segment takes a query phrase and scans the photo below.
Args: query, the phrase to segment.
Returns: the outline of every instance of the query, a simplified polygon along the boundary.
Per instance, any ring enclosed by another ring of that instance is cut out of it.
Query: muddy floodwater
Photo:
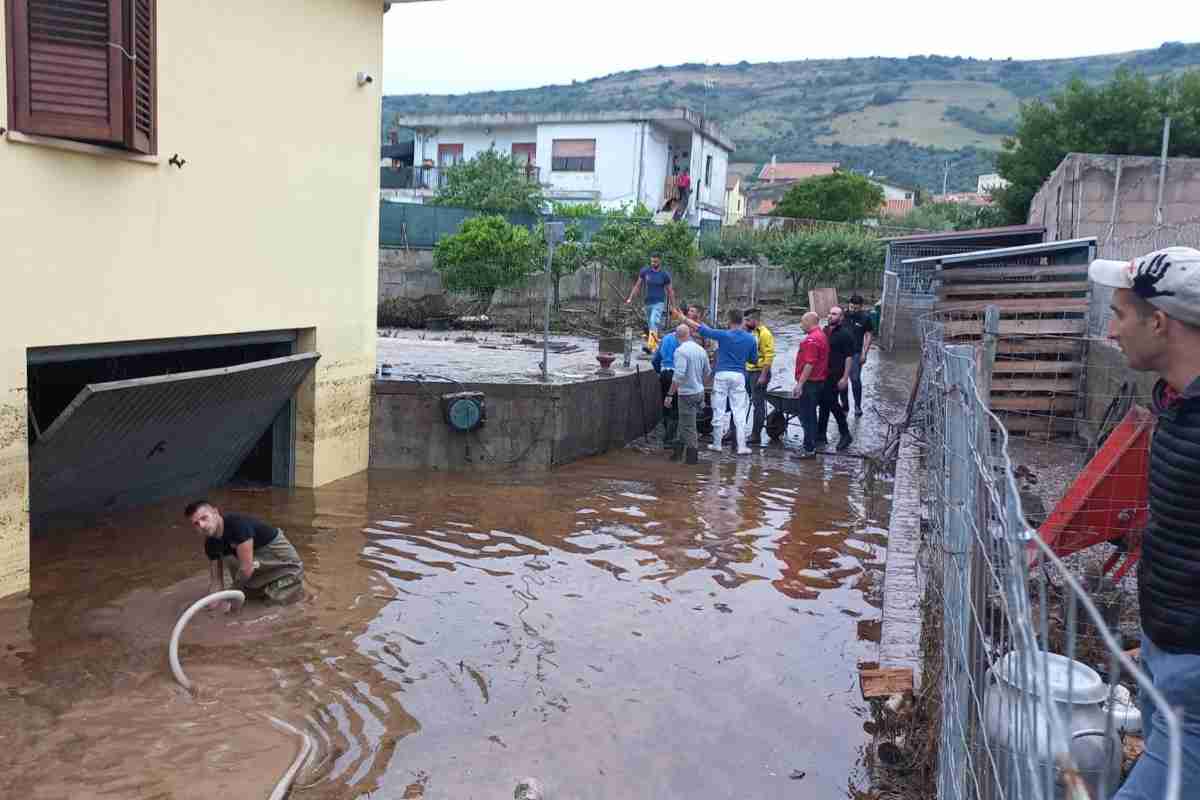
[[[296,752],[296,743],[265,720],[271,714],[309,731],[318,747],[291,795],[295,798],[507,798],[520,777],[537,777],[548,798],[845,798],[860,774],[866,712],[857,689],[856,664],[875,657],[890,484],[854,453],[798,462],[793,442],[738,459],[727,454],[697,467],[669,464],[654,440],[542,474],[476,476],[367,472],[312,490],[216,491],[211,498],[224,508],[257,515],[284,529],[306,562],[306,596],[283,610],[252,605],[233,616],[200,614],[185,633],[181,662],[199,689],[191,695],[172,682],[165,652],[178,614],[207,590],[206,565],[199,536],[186,526],[177,503],[58,526],[33,541],[31,598],[0,616],[0,796],[18,798],[265,798]],[[868,405],[898,417],[907,398],[907,367],[873,361],[867,371]],[[858,454],[880,445],[885,427],[873,411],[856,422]]]

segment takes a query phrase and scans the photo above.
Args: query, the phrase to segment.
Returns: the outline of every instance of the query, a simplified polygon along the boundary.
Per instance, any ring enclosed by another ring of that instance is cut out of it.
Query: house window
[[[905,192],[904,198],[905,200],[909,200],[913,199],[913,193],[911,192]]]
[[[711,186],[712,174],[713,156],[707,155],[705,163],[705,169],[704,184],[707,186]]]
[[[595,172],[595,159],[596,139],[554,139],[552,145],[552,170],[567,172]]]
[[[536,164],[536,143],[512,143],[512,155],[515,162],[521,166],[530,166]]]
[[[453,166],[462,162],[464,153],[464,145],[460,143],[454,144],[438,144],[438,166],[441,167]]]
[[[156,52],[156,0],[7,0],[8,115],[12,129],[21,133],[68,139],[146,154],[157,153]]]

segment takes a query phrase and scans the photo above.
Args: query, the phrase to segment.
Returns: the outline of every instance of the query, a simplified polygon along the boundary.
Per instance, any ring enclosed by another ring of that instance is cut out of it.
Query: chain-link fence
[[[922,695],[933,695],[930,751],[936,750],[936,793],[940,800],[1111,798],[1121,782],[1146,714],[1162,715],[1167,741],[1168,800],[1181,798],[1180,722],[1130,653],[1136,641],[1136,607],[1112,612],[1111,593],[1127,592],[1131,574],[1104,559],[1111,553],[1129,555],[1131,536],[1145,520],[1145,499],[1139,492],[1138,457],[1147,454],[1150,421],[1140,413],[1141,389],[1118,380],[1123,364],[1098,365],[1072,389],[1071,425],[1025,425],[1020,438],[991,410],[994,359],[999,337],[998,313],[985,317],[982,306],[974,315],[975,343],[963,344],[963,313],[934,312],[921,320],[922,358],[918,410],[910,430],[924,451],[923,494],[929,504],[923,560],[927,576]],[[1059,419],[1052,411],[1023,411],[1023,415]]]

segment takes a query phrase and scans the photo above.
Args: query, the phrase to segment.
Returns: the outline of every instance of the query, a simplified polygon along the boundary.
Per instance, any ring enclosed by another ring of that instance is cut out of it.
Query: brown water
[[[181,661],[200,689],[194,697],[173,684],[166,662],[166,643],[177,615],[206,590],[201,544],[172,504],[54,531],[34,541],[32,603],[0,616],[0,719],[0,797],[263,798],[296,753],[294,742],[265,723],[266,713],[307,728],[319,744],[293,798],[506,798],[519,777],[534,775],[546,785],[548,798],[840,797],[857,777],[866,712],[857,690],[856,663],[876,656],[879,579],[890,490],[854,455],[796,462],[784,447],[692,467],[667,464],[660,450],[644,445],[592,459],[540,476],[466,477],[369,472],[314,490],[214,493],[219,505],[263,517],[284,528],[306,562],[308,594],[302,603],[282,610],[250,606],[235,617],[201,615],[188,627]],[[904,381],[886,376],[880,403],[894,408]],[[870,415],[859,421],[864,450],[879,433]]]

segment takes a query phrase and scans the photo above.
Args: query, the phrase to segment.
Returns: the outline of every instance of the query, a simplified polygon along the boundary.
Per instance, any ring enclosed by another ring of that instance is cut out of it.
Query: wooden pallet
[[[956,267],[943,264],[937,275],[938,298],[934,308],[946,317],[943,333],[947,344],[982,344],[985,307],[992,304],[1000,310],[999,337],[991,387],[991,407],[1012,434],[1036,437],[1048,437],[1072,434],[1079,395],[1088,307],[1087,265],[1026,265],[1002,263],[991,266]]]

